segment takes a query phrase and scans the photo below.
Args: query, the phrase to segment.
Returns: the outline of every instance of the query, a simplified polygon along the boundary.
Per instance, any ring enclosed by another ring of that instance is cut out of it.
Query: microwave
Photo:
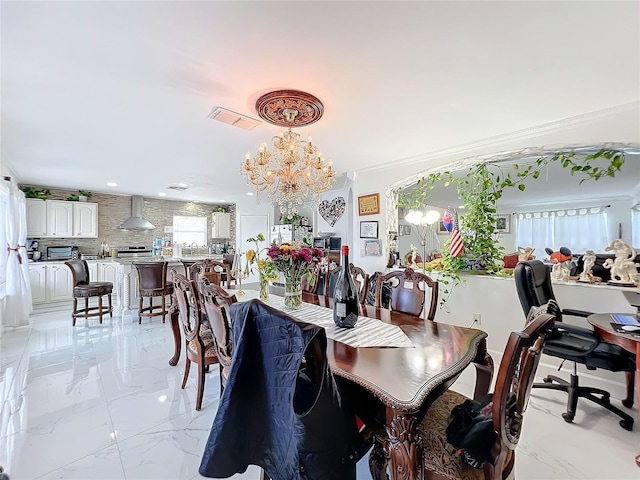
[[[315,248],[319,248],[323,250],[341,250],[341,237],[315,237],[313,240],[313,245]]]
[[[64,260],[79,259],[79,252],[77,247],[71,246],[52,246],[47,248],[47,260]]]

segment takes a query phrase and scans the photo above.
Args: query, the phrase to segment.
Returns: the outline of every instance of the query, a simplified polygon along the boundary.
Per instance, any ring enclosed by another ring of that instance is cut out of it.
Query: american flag
[[[463,240],[459,230],[459,221],[457,211],[454,210],[453,217],[452,216],[451,236],[449,246],[449,250],[452,256],[459,257],[463,253],[464,249]]]

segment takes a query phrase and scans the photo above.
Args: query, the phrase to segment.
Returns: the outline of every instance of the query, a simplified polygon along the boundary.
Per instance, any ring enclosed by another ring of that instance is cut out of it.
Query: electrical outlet
[[[473,322],[478,324],[479,327],[481,324],[481,314],[479,313],[473,313]]]

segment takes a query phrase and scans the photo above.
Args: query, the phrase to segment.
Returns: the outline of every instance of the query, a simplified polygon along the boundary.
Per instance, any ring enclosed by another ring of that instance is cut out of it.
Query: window
[[[602,252],[609,244],[613,238],[609,238],[607,216],[605,208],[583,208],[581,209],[525,213],[519,214],[517,219],[516,244],[520,246],[534,247],[538,258],[544,258],[543,253],[547,247],[555,251],[562,247],[566,247],[575,253],[582,253],[589,249]]]
[[[194,244],[199,246],[203,246],[207,245],[207,217],[187,216],[173,216],[173,244],[184,244],[188,246]]]

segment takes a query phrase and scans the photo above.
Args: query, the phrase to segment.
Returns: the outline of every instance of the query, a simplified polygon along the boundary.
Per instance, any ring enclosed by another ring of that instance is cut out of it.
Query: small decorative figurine
[[[606,269],[611,269],[611,279],[608,283],[619,285],[632,286],[636,285],[638,273],[636,265],[634,261],[636,254],[634,249],[621,239],[614,239],[605,251],[615,250],[615,259],[606,259],[603,265]]]
[[[593,276],[592,269],[595,264],[596,256],[593,250],[587,250],[583,256],[583,270],[578,279],[579,282],[591,283],[596,282],[600,283],[602,281],[600,277]]]

